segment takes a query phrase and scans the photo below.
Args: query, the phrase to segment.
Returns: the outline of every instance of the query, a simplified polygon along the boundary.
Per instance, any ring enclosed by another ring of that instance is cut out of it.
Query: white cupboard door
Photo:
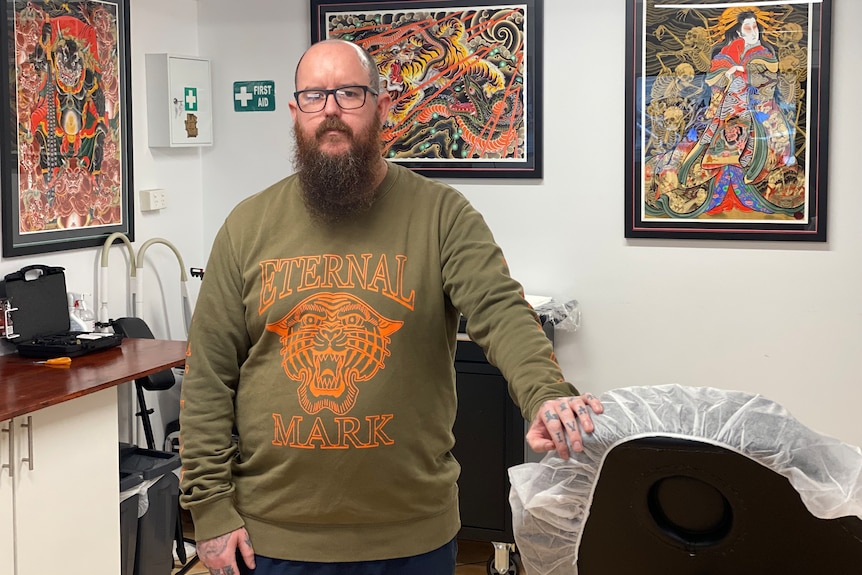
[[[120,571],[119,491],[117,401],[116,388],[110,388],[16,418],[15,523],[18,575],[45,575],[51,573],[70,575],[117,575]]]
[[[0,421],[0,461],[0,573],[14,574],[13,496],[13,490],[11,473],[12,469],[11,462],[10,443],[12,439],[9,431],[13,423],[12,420]]]

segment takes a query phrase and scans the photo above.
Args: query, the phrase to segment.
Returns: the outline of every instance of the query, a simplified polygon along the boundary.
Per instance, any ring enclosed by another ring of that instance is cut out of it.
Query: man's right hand
[[[196,545],[197,555],[211,575],[238,575],[239,571],[236,559],[238,550],[242,556],[245,563],[250,569],[255,569],[254,552],[246,528],[241,528],[226,534],[203,541],[198,541]]]

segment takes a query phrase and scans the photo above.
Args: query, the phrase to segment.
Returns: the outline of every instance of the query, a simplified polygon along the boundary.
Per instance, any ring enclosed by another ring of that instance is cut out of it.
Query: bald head
[[[295,84],[299,90],[300,75],[304,64],[315,65],[322,59],[334,59],[343,61],[345,67],[354,63],[348,60],[353,54],[362,68],[366,71],[368,79],[368,86],[375,92],[380,92],[380,79],[375,60],[366,50],[354,43],[339,39],[326,39],[313,44],[303,55],[298,62],[295,73]]]

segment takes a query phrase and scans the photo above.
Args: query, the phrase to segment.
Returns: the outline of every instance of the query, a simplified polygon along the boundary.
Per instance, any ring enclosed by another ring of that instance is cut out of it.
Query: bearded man
[[[551,348],[481,215],[452,187],[430,180],[381,158],[380,131],[391,101],[381,87],[374,59],[358,46],[338,39],[313,44],[297,64],[295,100],[290,103],[296,139],[296,173],[238,204],[216,235],[190,330],[188,360],[181,401],[182,502],[194,519],[198,554],[212,575],[386,574],[443,575],[454,573],[459,524],[457,480],[460,468],[451,453],[456,410],[454,356],[460,314],[469,318],[469,333],[508,380],[514,399],[532,423],[526,440],[537,453],[556,449],[562,458],[582,448],[581,431],[592,432],[591,412],[601,412],[601,403],[591,395],[581,396],[564,380]]]

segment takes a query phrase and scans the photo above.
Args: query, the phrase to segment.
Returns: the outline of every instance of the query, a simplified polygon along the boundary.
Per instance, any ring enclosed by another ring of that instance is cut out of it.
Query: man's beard
[[[314,137],[306,137],[295,123],[294,127],[295,147],[294,166],[297,171],[306,206],[315,218],[328,223],[341,221],[348,217],[369,210],[376,197],[376,177],[381,155],[381,126],[375,122],[357,137],[349,126],[337,118],[327,118],[316,130]],[[343,132],[352,141],[349,150],[340,154],[328,154],[320,151],[318,141],[326,132],[333,129]]]

